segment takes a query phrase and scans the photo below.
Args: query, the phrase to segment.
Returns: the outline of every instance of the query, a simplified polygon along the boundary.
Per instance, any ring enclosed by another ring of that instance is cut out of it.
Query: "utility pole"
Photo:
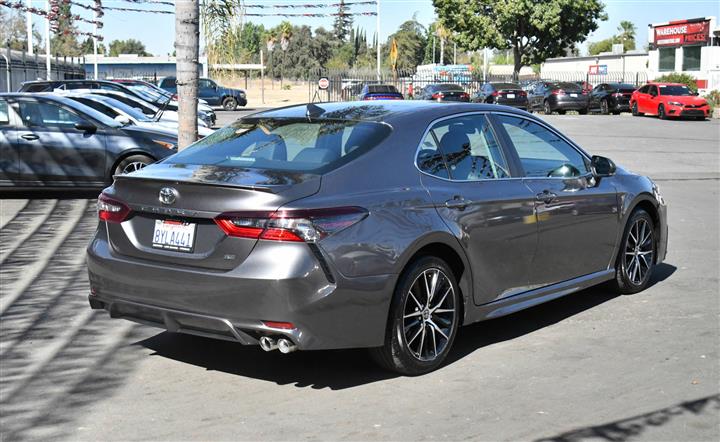
[[[380,82],[381,80],[381,61],[380,28],[380,0],[376,0],[376,33],[377,37],[376,38],[377,42],[376,51],[377,77],[377,81]]]
[[[175,1],[176,18],[175,27],[176,69],[177,73],[176,77],[178,100],[178,151],[197,141],[198,131],[197,125],[198,91],[199,33],[199,0]]]
[[[46,62],[46,80],[51,80],[51,67],[50,30],[50,22],[49,18],[50,8],[50,4],[49,0],[46,0],[45,5],[45,9],[47,14],[45,32],[45,40]]]
[[[29,10],[26,13],[27,38],[27,44],[28,46],[27,51],[30,56],[34,55],[32,25],[32,14]],[[31,0],[27,0],[28,7],[32,6],[31,5]]]

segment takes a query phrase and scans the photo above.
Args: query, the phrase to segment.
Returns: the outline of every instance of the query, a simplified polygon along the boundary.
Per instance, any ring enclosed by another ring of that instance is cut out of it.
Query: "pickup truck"
[[[200,78],[198,86],[198,98],[206,101],[211,106],[222,106],[222,108],[229,111],[233,111],[239,106],[246,106],[247,102],[245,91],[238,89],[227,88],[219,85],[213,80],[206,78]],[[173,94],[177,94],[176,77],[165,77],[159,82],[159,87]]]

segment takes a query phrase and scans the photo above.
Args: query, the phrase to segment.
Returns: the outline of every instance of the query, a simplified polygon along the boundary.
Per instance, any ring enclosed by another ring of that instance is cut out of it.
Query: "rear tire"
[[[370,349],[370,355],[382,368],[409,376],[419,375],[435,370],[443,363],[453,344],[460,319],[460,299],[459,290],[453,274],[446,262],[434,256],[425,256],[416,260],[409,265],[400,277],[393,296],[386,332],[384,346]]]
[[[582,109],[578,110],[578,112],[580,115],[587,115],[588,113],[588,109]]]
[[[645,289],[649,283],[654,266],[657,246],[653,221],[649,214],[641,209],[636,209],[630,216],[623,235],[615,266],[616,270],[615,280],[613,282],[614,289],[623,294],[631,294],[639,292]]]
[[[232,97],[226,97],[222,102],[222,106],[224,110],[229,111],[233,111],[237,109],[238,104],[236,99]]]
[[[118,175],[129,173],[139,170],[152,163],[156,161],[156,160],[148,156],[139,154],[137,155],[131,155],[125,158],[118,162],[116,166],[113,170],[113,174],[109,178],[109,182],[113,182],[113,176]]]

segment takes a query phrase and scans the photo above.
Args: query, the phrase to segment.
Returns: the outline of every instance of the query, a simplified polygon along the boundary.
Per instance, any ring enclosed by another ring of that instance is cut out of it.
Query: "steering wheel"
[[[568,163],[565,163],[560,166],[550,171],[547,175],[547,177],[576,177],[581,175],[580,171],[573,165]]]

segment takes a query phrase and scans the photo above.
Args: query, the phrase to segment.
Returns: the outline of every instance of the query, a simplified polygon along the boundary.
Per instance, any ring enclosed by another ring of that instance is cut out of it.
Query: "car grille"
[[[692,110],[685,110],[681,112],[682,117],[683,116],[705,116],[705,115],[704,111],[695,109],[690,109]]]
[[[684,106],[685,109],[689,109],[700,108],[704,107],[706,105],[696,105],[688,104]]]

